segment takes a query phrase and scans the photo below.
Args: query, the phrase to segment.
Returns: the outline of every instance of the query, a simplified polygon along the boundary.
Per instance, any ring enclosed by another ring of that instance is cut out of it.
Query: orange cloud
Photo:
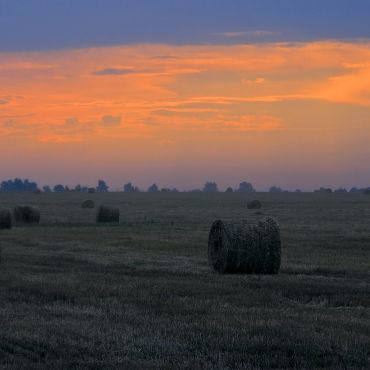
[[[40,154],[47,143],[75,144],[82,153],[90,153],[92,164],[99,158],[93,147],[99,147],[100,156],[115,163],[119,158],[132,156],[134,150],[140,151],[133,160],[138,164],[154,160],[167,162],[169,150],[172,157],[194,163],[196,158],[183,153],[190,148],[197,157],[221,154],[221,150],[238,157],[252,153],[268,168],[278,161],[296,164],[297,152],[314,143],[304,155],[308,163],[318,163],[323,156],[334,161],[332,152],[351,136],[366,137],[365,126],[360,126],[354,134],[348,123],[353,115],[370,109],[370,43],[318,42],[317,43],[195,46],[143,45],[44,52],[0,54],[0,141],[4,144],[16,139],[23,146],[39,143]],[[72,154],[66,154],[62,161],[73,163]],[[335,108],[328,109],[328,104],[334,104]]]

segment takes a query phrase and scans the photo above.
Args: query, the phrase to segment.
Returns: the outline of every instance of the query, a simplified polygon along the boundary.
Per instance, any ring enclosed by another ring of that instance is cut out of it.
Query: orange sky
[[[370,43],[316,42],[312,43],[221,46],[190,46],[142,45],[47,52],[0,53],[0,150],[2,179],[16,176],[29,177],[43,183],[94,184],[101,176],[115,188],[130,180],[144,187],[155,181],[160,185],[184,188],[200,187],[206,180],[216,180],[221,186],[236,185],[242,180],[249,180],[262,190],[274,184],[292,189],[298,187],[305,189],[320,186],[368,186],[370,182],[370,54]]]

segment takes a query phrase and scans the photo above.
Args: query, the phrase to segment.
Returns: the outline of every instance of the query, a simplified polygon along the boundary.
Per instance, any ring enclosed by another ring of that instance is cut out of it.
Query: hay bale
[[[262,205],[260,201],[258,200],[253,200],[248,202],[247,203],[247,208],[250,209],[261,209],[262,207]]]
[[[119,208],[113,207],[104,206],[100,206],[97,210],[97,212],[96,219],[97,223],[119,223],[120,217],[120,213]]]
[[[90,200],[85,200],[81,205],[82,208],[85,209],[91,209],[95,208],[95,203],[94,201],[89,199]]]
[[[11,213],[9,210],[5,209],[1,209],[0,212],[0,229],[11,229],[12,227],[12,220]]]
[[[40,221],[40,212],[38,209],[28,206],[16,206],[14,209],[13,213],[14,215],[14,219],[16,223],[25,224],[38,224]]]
[[[220,220],[214,222],[209,235],[208,248],[208,258],[211,268],[222,274],[229,273],[264,274],[276,274],[279,272],[281,260],[281,250],[280,229],[278,223],[272,218],[268,217],[257,220],[246,220],[236,223],[234,222],[226,223]]]

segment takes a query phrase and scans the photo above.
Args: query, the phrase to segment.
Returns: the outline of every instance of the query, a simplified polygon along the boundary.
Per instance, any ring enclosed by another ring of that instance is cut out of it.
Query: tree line
[[[43,192],[48,193],[53,192],[57,193],[70,192],[79,192],[92,193],[97,192],[101,193],[108,192],[110,188],[104,180],[99,180],[95,187],[90,187],[79,184],[72,188],[66,185],[58,184],[52,187],[47,185],[40,188],[36,182],[26,179],[14,178],[16,179],[3,181],[0,184],[0,192]],[[144,191],[130,182],[123,185],[122,191],[128,193],[134,193],[146,191],[151,193],[162,192],[179,192],[178,188],[160,188],[154,183],[145,190]],[[339,188],[334,190],[330,188],[322,187],[313,191],[317,193],[363,193],[370,194],[370,187],[366,188],[360,188],[354,187],[348,190],[345,188]],[[235,192],[242,193],[254,193],[257,191],[251,183],[246,181],[242,181],[237,188],[228,187],[224,192],[231,193]],[[219,188],[216,182],[209,181],[205,183],[202,188],[189,190],[189,192],[196,192],[215,193],[220,192]],[[276,185],[269,187],[268,193],[278,193],[289,192]],[[295,192],[302,192],[298,188]]]

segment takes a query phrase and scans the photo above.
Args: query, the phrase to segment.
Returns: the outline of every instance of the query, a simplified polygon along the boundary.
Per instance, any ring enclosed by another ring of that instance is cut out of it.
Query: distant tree
[[[295,192],[297,193],[301,193],[302,191],[300,189],[296,189]]]
[[[162,187],[161,192],[171,192],[171,189],[167,188],[163,188]]]
[[[45,193],[49,193],[52,192],[52,188],[51,190],[50,186],[46,185],[47,186],[43,186],[43,190]]]
[[[334,191],[336,193],[347,193],[347,189],[343,188],[339,188]]]
[[[180,192],[179,191],[177,188],[173,188],[172,187],[171,192],[176,193]]]
[[[362,191],[356,187],[352,187],[350,190],[350,193],[358,193]]]
[[[228,187],[225,192],[228,193],[233,193],[234,191],[232,187]]]
[[[92,187],[88,188],[88,193],[92,193],[91,194],[96,192],[96,189]]]
[[[157,185],[155,184],[152,185],[148,188],[148,192],[154,193],[152,192],[158,192],[159,190]]]
[[[283,191],[280,187],[276,186],[272,186],[271,188],[270,186],[269,192],[272,193],[282,193]]]
[[[203,188],[203,192],[207,192],[210,193],[214,192],[218,192],[218,187],[216,183],[214,182],[206,182],[206,183]]]
[[[256,192],[256,191],[251,183],[247,182],[243,181],[245,182],[240,183],[239,188],[238,187],[237,192],[247,193],[251,193]]]
[[[109,188],[104,180],[99,180],[96,189],[97,192],[108,192]]]
[[[126,192],[130,193],[135,192],[135,188],[130,181],[129,183],[125,184],[123,188],[124,190],[124,192]]]
[[[200,189],[193,189],[188,192],[193,193],[199,193],[203,191]]]
[[[366,188],[363,190],[363,192],[365,195],[370,195],[370,187]]]
[[[78,192],[84,192],[84,193],[88,192],[89,188],[88,190],[88,187],[80,185],[79,183],[78,185],[76,185],[74,189],[71,191]]]
[[[11,180],[3,181],[0,185],[0,191],[9,192],[34,192],[38,190],[38,187],[36,182],[32,182],[27,179],[24,180],[17,178],[13,180]]]
[[[61,193],[66,191],[66,188],[61,184],[57,184],[59,185],[55,185],[53,189],[53,191],[57,193]]]
[[[334,191],[330,188],[320,187],[320,189],[314,191],[317,193],[331,193]]]

